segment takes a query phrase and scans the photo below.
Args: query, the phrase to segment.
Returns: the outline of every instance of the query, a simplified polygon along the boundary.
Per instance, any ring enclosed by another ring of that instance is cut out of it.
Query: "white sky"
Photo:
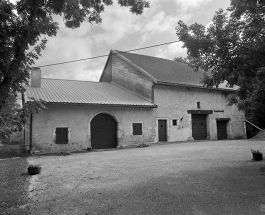
[[[55,17],[55,20],[60,23],[60,29],[55,37],[51,38],[47,37],[48,41],[46,50],[42,52],[42,57],[37,61],[35,66],[38,66],[60,62],[108,54],[111,49],[123,51],[177,40],[175,29],[179,20],[183,20],[187,24],[198,23],[206,25],[210,23],[215,12],[220,8],[226,9],[229,6],[230,0],[149,0],[150,4],[150,8],[145,10],[142,15],[134,15],[130,13],[128,8],[118,6],[115,0],[114,5],[106,8],[102,15],[103,20],[101,24],[92,26],[88,23],[83,23],[80,28],[74,30],[65,28],[61,17]],[[101,74],[107,58],[96,59],[61,65],[41,68],[42,72],[42,77],[50,78],[98,81]],[[175,57],[186,56],[186,50],[181,47],[182,43],[176,43],[159,47],[133,52],[137,53],[171,59]]]

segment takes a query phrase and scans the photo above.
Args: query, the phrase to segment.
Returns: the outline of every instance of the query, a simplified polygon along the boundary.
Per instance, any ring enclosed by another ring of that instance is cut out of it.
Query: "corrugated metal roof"
[[[101,82],[78,81],[74,80],[50,79],[46,79],[42,78],[41,81],[41,88],[27,86],[25,96],[27,102],[30,98],[41,99],[49,103],[58,103],[81,104],[110,105],[119,106],[154,107],[158,107],[150,102],[138,96],[127,90],[117,86],[111,83]]]
[[[196,73],[193,68],[186,64],[181,62],[155,57],[138,54],[123,52],[116,50],[112,52],[124,57],[131,62],[142,69],[149,74],[158,81],[158,83],[176,84],[194,86],[203,87],[202,80],[204,75],[204,71],[200,70]],[[233,89],[226,87],[225,84],[221,84],[218,88],[224,89],[228,89],[233,90]]]

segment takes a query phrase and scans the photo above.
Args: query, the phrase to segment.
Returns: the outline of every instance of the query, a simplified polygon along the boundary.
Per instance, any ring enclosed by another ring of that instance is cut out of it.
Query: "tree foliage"
[[[21,108],[16,102],[16,97],[11,95],[12,96],[9,96],[5,106],[0,113],[0,139],[5,139],[9,138],[9,136],[18,131],[21,131],[23,127],[30,115],[30,114],[34,114],[46,109],[45,102],[43,101],[36,100],[32,98],[30,102],[28,102]]]
[[[100,14],[104,11],[105,6],[109,6],[113,4],[113,0],[18,0],[15,4],[7,0],[1,0],[0,3],[0,85],[0,114],[4,108],[10,106],[10,101],[16,96],[18,92],[22,92],[26,89],[24,87],[29,78],[30,70],[35,60],[41,56],[41,52],[45,47],[47,40],[44,36],[56,36],[58,29],[58,23],[53,21],[53,15],[61,15],[67,28],[78,28],[82,22],[87,22],[91,24],[96,24],[102,21]],[[125,7],[129,7],[130,11],[135,14],[141,14],[145,8],[149,8],[149,2],[142,0],[118,0],[118,5]],[[30,46],[35,48],[29,51]]]
[[[218,86],[222,82],[227,81],[227,85],[231,87],[237,85],[239,87],[235,95],[230,98],[231,104],[237,104],[239,108],[247,111],[252,114],[252,119],[261,126],[265,127],[265,1],[261,0],[231,0],[230,6],[227,10],[231,13],[228,16],[222,9],[218,10],[214,16],[211,24],[207,28],[200,24],[196,23],[188,26],[183,22],[179,21],[176,30],[177,35],[180,41],[184,42],[184,47],[186,47],[189,61],[196,69],[200,68],[206,71],[203,83],[208,87]]]

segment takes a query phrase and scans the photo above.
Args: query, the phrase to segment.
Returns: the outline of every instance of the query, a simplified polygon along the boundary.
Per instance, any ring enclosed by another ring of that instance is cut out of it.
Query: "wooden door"
[[[91,145],[92,149],[98,149],[115,148],[117,145],[117,124],[116,122],[110,115],[106,114],[99,114],[93,118],[91,122]]]
[[[207,115],[203,114],[192,114],[192,135],[195,141],[196,140],[206,140],[207,136],[206,118]]]
[[[158,129],[159,141],[167,141],[167,120],[158,120]]]
[[[217,121],[217,138],[218,140],[227,139],[227,121]]]

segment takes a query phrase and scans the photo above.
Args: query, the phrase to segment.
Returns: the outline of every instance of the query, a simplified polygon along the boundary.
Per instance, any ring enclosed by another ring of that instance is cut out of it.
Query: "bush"
[[[72,155],[70,154],[72,153],[65,151],[61,151],[63,152],[56,153],[60,156]]]

